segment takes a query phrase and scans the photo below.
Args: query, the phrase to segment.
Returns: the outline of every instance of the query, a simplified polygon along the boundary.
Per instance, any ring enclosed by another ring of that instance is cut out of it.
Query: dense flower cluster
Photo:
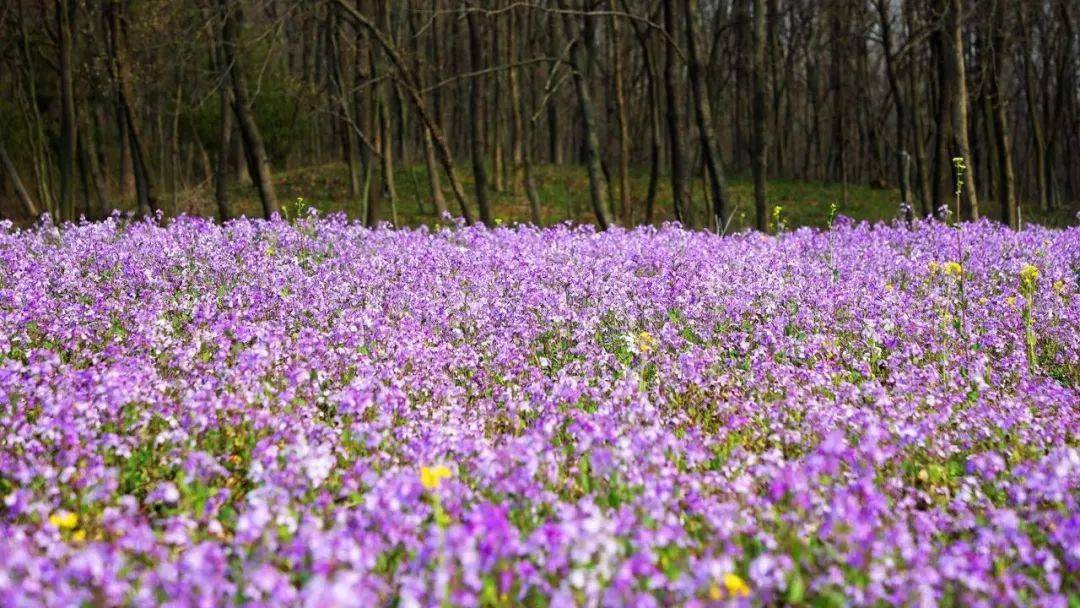
[[[1067,605],[1080,599],[1080,230],[1011,232],[990,223],[856,226],[721,238],[671,227],[595,232],[590,228],[368,230],[338,218],[308,217],[296,222],[120,221],[23,231],[0,225],[0,604],[219,604],[568,606],[756,604]]]

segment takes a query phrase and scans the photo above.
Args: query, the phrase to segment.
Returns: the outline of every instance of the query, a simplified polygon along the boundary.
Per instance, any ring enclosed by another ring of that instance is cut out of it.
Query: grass
[[[784,224],[792,228],[802,226],[825,227],[829,224],[831,207],[834,203],[838,213],[858,221],[889,221],[899,215],[898,189],[834,183],[775,179],[768,182],[770,224],[774,206],[781,206]],[[349,196],[347,171],[342,163],[334,163],[274,173],[274,179],[280,205],[288,208],[298,199],[324,213],[343,212],[353,219],[360,216],[361,202]],[[542,210],[542,224],[548,225],[565,221],[592,223],[595,219],[591,209],[587,174],[584,167],[565,165],[541,165],[534,169]],[[415,226],[436,224],[439,220],[432,203],[425,165],[401,167],[395,173],[398,198],[396,212],[399,225]],[[168,213],[185,213],[212,216],[216,213],[212,187],[205,185],[184,192],[175,199],[168,195],[161,197]],[[753,227],[754,222],[752,183],[748,177],[736,176],[728,182],[734,210],[729,232]],[[529,222],[530,217],[527,199],[508,190],[493,190],[490,195],[495,218],[505,223]],[[630,186],[632,214],[623,215],[619,223],[629,225],[643,222],[648,179],[647,170],[640,168],[631,172]],[[230,193],[235,215],[261,216],[261,210],[255,189],[250,184],[234,183]],[[1061,227],[1075,223],[1074,210],[1060,210],[1048,213],[1033,212],[1025,208],[1023,221]],[[692,216],[694,226],[707,226],[706,185],[701,178],[692,183]],[[659,183],[654,222],[673,220],[670,181],[663,176]],[[474,214],[473,182],[470,170],[459,168],[457,173],[465,188]],[[983,215],[993,218],[999,217],[995,201],[983,200]],[[443,191],[452,212],[456,214],[457,207],[443,177]],[[390,222],[393,213],[387,201],[383,218]]]
[[[774,206],[782,206],[784,220],[788,226],[827,226],[831,205],[835,202],[839,213],[857,220],[878,221],[897,217],[897,190],[848,185],[846,204],[842,184],[781,180],[771,180],[768,187],[770,217]],[[343,164],[329,164],[276,173],[274,180],[280,204],[284,207],[303,197],[303,204],[325,213],[342,212],[355,219],[360,215],[361,202],[349,197],[347,172]],[[591,224],[594,220],[589,195],[587,174],[583,167],[543,165],[535,168],[535,178],[542,208],[542,224],[552,224],[567,220]],[[437,223],[425,166],[417,165],[398,169],[396,175],[398,224],[412,226]],[[167,212],[212,215],[216,209],[211,188],[207,186],[190,190],[179,196],[174,207],[171,196],[162,196]],[[730,231],[753,226],[753,188],[749,179],[735,178],[729,184],[734,210]],[[508,190],[490,192],[494,216],[505,223],[526,222],[530,219],[528,200]],[[648,180],[647,170],[632,171],[630,182],[632,212],[619,223],[634,224],[643,222]],[[261,211],[256,191],[249,183],[232,185],[230,194],[236,215],[258,216]],[[692,213],[695,226],[704,226],[707,220],[705,183],[699,179],[692,183]],[[659,183],[654,222],[672,220],[670,181],[663,177]],[[458,168],[458,175],[471,199],[473,184],[470,172]],[[458,210],[445,183],[444,192],[452,212]],[[388,201],[384,208],[386,221],[392,218]]]

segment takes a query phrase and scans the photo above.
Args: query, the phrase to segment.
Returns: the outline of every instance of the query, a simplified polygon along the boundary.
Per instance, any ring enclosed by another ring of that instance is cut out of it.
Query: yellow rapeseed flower
[[[735,573],[729,573],[724,575],[723,582],[728,594],[733,597],[748,597],[750,594],[750,589],[746,582]]]
[[[65,510],[61,510],[50,515],[49,520],[50,523],[57,528],[63,530],[75,528],[78,524],[78,518],[76,514]]]
[[[1021,290],[1026,293],[1030,293],[1034,292],[1039,273],[1038,269],[1032,265],[1024,265],[1020,273],[1020,278]]]
[[[424,488],[431,490],[438,488],[442,480],[451,477],[452,474],[449,468],[443,465],[439,465],[432,467],[421,466],[420,481]]]
[[[86,537],[86,530],[76,530],[72,535],[72,541],[79,543],[85,541]]]
[[[952,276],[959,277],[962,272],[962,267],[960,263],[954,261],[950,261],[944,265],[944,269],[946,273]]]
[[[713,601],[720,601],[723,597],[723,593],[721,589],[718,585],[714,583],[710,587],[708,593],[709,599]]]
[[[646,331],[642,331],[637,336],[637,348],[642,353],[647,353],[654,349],[656,344],[656,338]]]
[[[1053,283],[1052,287],[1055,293],[1063,294],[1065,290],[1065,286],[1064,281],[1059,279]]]

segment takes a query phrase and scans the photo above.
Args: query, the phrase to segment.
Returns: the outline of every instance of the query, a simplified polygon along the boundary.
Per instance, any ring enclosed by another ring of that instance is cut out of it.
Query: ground
[[[887,221],[899,216],[899,191],[894,188],[774,179],[767,182],[770,215],[774,206],[782,206],[782,218],[789,227],[807,226],[826,227],[833,211],[859,221]],[[330,164],[276,173],[275,182],[280,202],[284,207],[302,197],[305,203],[325,212],[342,211],[353,217],[359,215],[360,203],[349,198],[347,172],[343,164]],[[591,224],[595,219],[591,210],[587,175],[583,167],[542,165],[535,168],[536,181],[543,209],[543,223],[547,225],[569,220]],[[399,199],[397,212],[400,225],[436,224],[425,167],[418,165],[397,170],[396,182]],[[754,226],[753,185],[748,176],[734,176],[729,184],[733,207],[731,230],[737,231]],[[212,216],[216,211],[212,190],[205,186],[180,194],[175,205],[167,195],[163,201],[169,212],[181,211]],[[509,192],[492,192],[492,204],[496,218],[509,222],[527,222],[530,218],[527,201]],[[636,169],[631,171],[630,187],[634,222],[620,221],[625,224],[643,222],[648,179],[647,171]],[[1076,224],[1075,208],[1043,212],[1024,206],[1024,221],[1051,226],[1066,226]],[[235,184],[231,190],[237,213],[253,217],[261,213],[256,193],[250,185]],[[670,181],[660,176],[655,222],[672,219],[670,205]],[[704,225],[705,183],[701,179],[693,181],[692,194],[695,200],[696,224]],[[1000,215],[996,200],[983,200],[983,214],[994,219]],[[458,174],[471,198],[472,180],[470,171],[459,169]],[[443,184],[451,211],[455,209],[444,179]],[[387,205],[386,214],[388,221],[392,213]]]
[[[770,214],[772,206],[780,205],[789,226],[827,226],[832,205],[837,204],[837,212],[859,220],[876,221],[897,217],[899,196],[897,190],[848,185],[846,201],[842,184],[774,180],[769,182]],[[326,212],[343,211],[352,216],[357,216],[360,203],[349,199],[347,175],[344,165],[332,164],[278,173],[275,178],[278,196],[284,206],[302,196],[304,203]],[[589,195],[587,175],[583,167],[542,165],[536,168],[536,182],[546,225],[570,219],[586,223],[594,222]],[[425,167],[418,165],[398,170],[396,182],[399,200],[397,212],[400,224],[413,226],[434,223],[436,219]],[[738,178],[731,180],[730,189],[734,210],[731,229],[740,230],[753,225],[753,188],[749,179]],[[495,217],[508,222],[527,222],[530,217],[527,201],[508,192],[493,192],[492,201]],[[204,188],[187,192],[178,202],[177,209],[208,215],[216,213],[211,190]],[[643,221],[648,179],[647,171],[634,170],[630,181],[635,221]],[[250,186],[237,185],[230,191],[236,202],[238,214],[256,216],[261,213],[256,193]],[[670,182],[662,176],[659,182],[656,222],[671,219],[670,200]],[[697,179],[691,188],[698,214],[703,213],[704,183]],[[458,173],[470,197],[472,192],[471,172],[461,169]],[[452,196],[445,187],[448,204],[454,209]],[[390,220],[391,211],[387,205],[386,216]]]

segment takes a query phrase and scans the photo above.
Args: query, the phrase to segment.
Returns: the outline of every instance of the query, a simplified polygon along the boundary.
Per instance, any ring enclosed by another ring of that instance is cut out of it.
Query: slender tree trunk
[[[512,67],[508,73],[511,97],[512,123],[514,136],[515,188],[515,194],[523,189],[529,204],[531,222],[538,227],[542,222],[540,202],[534,179],[531,160],[531,152],[529,144],[529,132],[523,117],[523,103],[520,90],[519,80],[521,67]],[[520,61],[520,45],[514,45],[515,35],[518,29],[512,22],[511,29],[510,57],[511,61]]]
[[[85,197],[85,213],[88,218],[98,218],[107,216],[111,211],[111,207],[105,185],[105,181],[98,163],[98,156],[94,130],[89,123],[84,123],[79,132],[77,149],[78,157],[78,163],[84,185]]]
[[[1059,137],[1063,133],[1065,113],[1068,109],[1068,101],[1070,94],[1075,88],[1075,81],[1077,69],[1072,60],[1072,51],[1076,38],[1069,9],[1069,3],[1065,0],[1058,0],[1055,4],[1062,41],[1058,43],[1055,61],[1057,69],[1052,113],[1050,113],[1050,95],[1047,89],[1047,116],[1045,120],[1047,131],[1045,162],[1048,205],[1050,209],[1058,209],[1066,202],[1061,199],[1062,194],[1057,176],[1058,170],[1057,158]]]
[[[334,97],[331,103],[337,110],[338,116],[335,122],[339,131],[343,160],[347,169],[350,198],[355,199],[359,196],[362,185],[360,171],[357,161],[356,141],[353,116],[352,118],[347,92],[348,88],[346,75],[348,71],[345,54],[341,46],[341,21],[334,10],[330,14],[331,24],[327,31],[331,41],[327,48],[330,54],[327,59],[330,64],[331,90]]]
[[[769,136],[765,112],[766,84],[765,64],[766,34],[765,6],[763,0],[754,0],[752,65],[753,81],[753,135],[750,153],[754,187],[756,229],[765,233],[768,228],[768,218],[766,194],[766,166],[768,155]]]
[[[563,25],[567,38],[575,41],[571,44],[570,53],[574,81],[578,99],[579,112],[584,127],[585,161],[588,172],[592,204],[598,227],[605,231],[612,223],[610,212],[608,208],[606,188],[601,161],[600,148],[595,117],[590,90],[590,85],[586,78],[587,60],[581,37],[576,35],[574,22],[570,14],[564,13]],[[566,0],[559,0],[560,9],[567,10]]]
[[[394,225],[398,225],[397,208],[397,195],[394,168],[394,158],[393,131],[390,119],[389,99],[392,91],[387,91],[377,104],[380,139],[383,145],[381,150],[382,168],[381,177],[385,195],[390,204],[391,210],[391,220]]]
[[[936,85],[937,97],[934,138],[934,152],[932,176],[932,198],[933,212],[935,217],[946,203],[943,186],[944,182],[943,170],[949,163],[949,158],[947,142],[952,125],[951,106],[951,88],[948,84],[947,54],[951,52],[947,47],[948,36],[943,29],[934,33],[932,47],[937,79]]]
[[[928,217],[932,216],[934,212],[928,175],[925,144],[926,140],[926,134],[923,118],[922,106],[919,88],[915,73],[918,65],[918,58],[909,58],[911,66],[906,72],[906,79],[908,99],[911,109],[910,113],[912,146],[914,153],[915,169],[918,180],[917,184],[918,188],[917,193],[921,216]],[[902,8],[905,25],[909,33],[915,31],[917,26],[914,0],[904,0]]]
[[[119,0],[110,0],[105,8],[109,34],[109,57],[110,75],[116,89],[119,107],[123,115],[129,146],[139,213],[145,216],[158,211],[158,204],[152,178],[148,168],[147,156],[138,120],[133,105],[133,97],[130,90],[129,68],[124,55],[121,9],[122,5]]]
[[[666,99],[666,114],[670,152],[671,180],[675,219],[688,225],[689,193],[686,172],[686,162],[684,158],[683,129],[680,105],[680,97],[677,90],[676,66],[678,61],[672,39],[664,42],[666,47],[664,71],[664,80]],[[663,8],[664,30],[670,36],[675,36],[675,9],[674,0],[664,0]]]
[[[366,121],[370,126],[373,137],[374,152],[365,177],[365,190],[367,194],[365,220],[368,227],[376,227],[384,218],[383,208],[385,197],[385,165],[382,156],[390,145],[386,142],[381,117],[383,111],[381,107],[385,101],[384,88],[376,84]],[[373,81],[379,78],[380,72],[379,62],[376,58],[374,49],[369,49],[370,75]]]
[[[489,227],[494,225],[488,198],[488,186],[483,145],[483,123],[482,97],[484,93],[481,78],[473,78],[471,82],[472,92],[470,99],[470,135],[472,168],[476,198],[479,209],[480,220]],[[474,71],[482,69],[483,59],[479,30],[478,18],[475,12],[469,12],[466,17],[467,21],[471,67]]]
[[[907,171],[908,159],[905,143],[905,136],[908,131],[908,124],[905,100],[901,90],[897,74],[891,36],[892,24],[887,0],[876,0],[876,6],[878,13],[881,30],[883,51],[886,67],[886,74],[890,91],[896,111],[896,125],[895,146],[896,167],[900,193],[901,201],[908,204],[912,204],[912,195],[910,191]]]
[[[442,188],[434,146],[430,132],[425,129],[422,136],[424,146],[425,162],[433,201],[437,216],[441,218],[449,212],[448,206]],[[440,56],[441,50],[438,24],[432,23],[429,50],[434,72],[437,76],[441,61]],[[432,96],[433,117],[441,123],[440,98],[441,94],[437,89]],[[433,12],[437,9],[437,0],[431,0],[429,7]],[[416,73],[419,74],[419,66]]]
[[[392,40],[362,12],[342,0],[333,0],[336,5],[342,7],[347,15],[359,26],[368,31],[376,43],[384,50],[403,82],[404,91],[422,123],[431,136],[439,159],[455,197],[460,206],[463,219],[470,225],[473,220],[467,205],[465,191],[455,174],[452,154],[441,129],[429,113],[417,86],[415,77],[411,76],[402,55]]]
[[[72,25],[73,7],[68,0],[55,0],[57,35],[58,43],[61,109],[60,114],[60,140],[59,145],[60,185],[59,215],[61,220],[75,220],[75,166],[77,151],[77,122],[74,101],[72,62]]]
[[[647,82],[646,93],[648,97],[649,143],[650,172],[645,203],[645,223],[649,225],[653,222],[659,179],[662,150],[662,129],[660,111],[660,79],[654,57],[649,45],[649,28],[635,19],[630,21],[642,52],[642,56]]]
[[[701,62],[699,57],[696,22],[696,0],[683,0],[684,21],[689,61],[688,71],[689,81],[701,144],[702,153],[709,184],[714,227],[717,234],[723,233],[727,229],[730,212],[726,181],[719,156],[719,147],[716,141],[712,123],[712,112],[708,93],[704,88]],[[755,112],[761,112],[762,130],[764,130],[764,89],[759,96],[755,87]],[[762,4],[760,14],[761,30],[760,51],[764,55],[764,9],[761,0],[755,1]],[[763,84],[765,75],[759,72],[757,84]],[[762,182],[762,204],[764,201],[764,183]],[[763,56],[760,68],[763,73]],[[763,145],[760,151],[764,155],[765,150]],[[762,156],[761,160],[763,168],[764,160]]]
[[[491,148],[493,182],[492,186],[496,192],[505,192],[506,188],[505,177],[506,171],[504,150],[503,117],[501,98],[503,87],[501,71],[485,77],[474,78],[474,81],[489,81],[491,86],[484,88],[488,99],[484,105],[488,117],[487,122]],[[491,45],[490,54],[498,61],[501,56],[500,43],[500,29],[503,15],[496,15],[488,19],[491,25]]]
[[[41,111],[38,105],[37,78],[33,65],[30,42],[30,37],[24,12],[24,3],[15,3],[20,33],[19,44],[19,57],[24,68],[24,81],[26,89],[21,86],[16,87],[19,100],[24,109],[24,120],[29,139],[29,150],[32,156],[32,177],[38,196],[41,211],[57,215],[56,200],[49,169],[52,165],[46,140],[44,122]]]
[[[629,181],[629,129],[625,98],[622,53],[620,46],[620,19],[615,16],[617,11],[616,0],[609,0],[609,9],[611,13],[609,20],[611,32],[610,37],[610,53],[612,64],[613,90],[616,112],[618,135],[618,173],[620,206],[619,213],[621,217],[626,218],[631,217],[631,203]]]
[[[1007,8],[1005,0],[995,0],[994,5],[991,66],[989,72],[989,80],[994,134],[996,141],[998,165],[997,169],[999,182],[998,195],[1001,208],[1001,221],[1015,230],[1019,228],[1019,210],[1015,188],[1015,181],[1009,127],[1006,111],[1006,100],[1001,87],[1000,76],[1004,69],[1004,60],[1007,43],[1005,28],[1005,12]]]
[[[964,180],[964,186],[966,201],[963,212],[968,220],[977,220],[979,216],[978,198],[968,131],[968,97],[964,59],[962,20],[963,0],[949,0],[945,21],[946,35],[949,43],[942,56],[946,59],[946,86],[951,88],[951,109],[953,130],[958,156],[962,157],[969,168]]]
[[[1027,113],[1034,146],[1036,170],[1036,180],[1039,209],[1045,211],[1049,209],[1049,201],[1046,174],[1046,152],[1045,139],[1039,114],[1039,106],[1036,95],[1034,79],[1029,52],[1026,48],[1023,52],[1023,66],[1025,95],[1027,106]]]
[[[39,211],[24,186],[7,152],[2,140],[0,140],[0,163],[3,167],[5,173],[13,185],[14,189],[19,200],[25,211],[30,217],[35,218],[39,215]]]
[[[262,137],[251,110],[250,100],[238,49],[238,37],[242,19],[239,5],[230,5],[229,0],[220,0],[223,13],[222,40],[226,62],[231,66],[231,80],[233,92],[233,106],[242,140],[248,156],[252,179],[258,189],[264,216],[267,220],[280,211],[271,176],[269,162]]]
[[[178,196],[180,188],[181,154],[180,146],[179,127],[180,107],[182,99],[182,87],[183,79],[182,70],[178,70],[170,132],[170,168],[172,208],[176,211],[178,204]]]
[[[218,217],[221,222],[229,221],[233,215],[229,199],[228,186],[230,167],[229,157],[232,145],[233,119],[233,113],[231,107],[231,87],[228,64],[223,62],[225,69],[219,91],[219,106],[221,116],[219,126],[219,144],[216,161],[216,168],[214,176],[215,184],[215,199],[218,211]]]

